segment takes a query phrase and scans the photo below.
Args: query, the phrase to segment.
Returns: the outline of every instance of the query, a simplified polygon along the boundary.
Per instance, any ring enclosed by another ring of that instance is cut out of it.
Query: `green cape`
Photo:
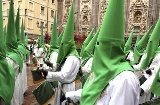
[[[154,57],[155,56],[155,52],[157,49],[159,45],[160,33],[159,35],[160,31],[160,19],[159,19],[152,33],[147,45],[146,50],[147,55],[146,59],[143,60],[141,65],[141,69],[143,70],[147,68],[149,66],[150,62]]]
[[[62,32],[59,36],[58,39],[58,45],[60,46],[62,38],[64,33],[64,28]]]
[[[0,96],[4,101],[6,105],[10,105],[11,100],[13,96],[15,83],[15,71],[9,63],[7,62],[6,57],[6,46],[4,38],[3,27],[2,9],[2,0],[0,0],[0,38],[1,36],[0,40],[1,44],[0,45],[0,86],[1,84],[0,89]]]
[[[73,2],[69,13],[69,14],[68,18],[64,32],[61,43],[59,50],[57,61],[58,66],[59,66],[64,62],[67,57],[72,55],[73,56],[79,57],[78,52],[77,52],[74,40],[74,4]]]
[[[110,0],[107,8],[106,11],[98,37],[97,42],[95,49],[95,54],[94,52],[92,67],[91,69],[91,73],[89,77],[85,83],[84,87],[82,91],[80,102],[80,105],[94,105],[96,101],[105,87],[107,86],[109,82],[119,74],[124,71],[127,70],[133,71],[133,70],[129,63],[125,60],[124,45],[124,0]]]

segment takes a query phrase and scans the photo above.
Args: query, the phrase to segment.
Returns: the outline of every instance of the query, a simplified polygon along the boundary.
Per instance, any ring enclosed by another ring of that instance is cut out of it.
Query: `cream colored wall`
[[[25,29],[29,34],[40,35],[40,28],[37,27],[37,21],[38,21],[40,25],[41,21],[43,21],[45,25],[47,22],[47,8],[48,8],[48,32],[51,33],[51,24],[53,24],[54,19],[55,18],[51,17],[51,10],[55,11],[53,12],[57,11],[57,7],[58,3],[57,0],[54,0],[54,3],[50,3],[53,1],[49,0],[14,0],[14,4],[15,14],[16,15],[18,7],[20,6],[20,15],[21,19],[25,20]],[[7,24],[8,18],[7,20],[8,16],[7,11],[9,8],[9,1],[7,0],[2,0],[3,3],[7,3],[3,6],[3,20],[4,18],[3,22],[4,26]],[[41,13],[41,7],[42,5],[45,9],[44,10],[44,15],[42,14]],[[44,32],[47,31],[47,27],[45,30],[44,28]],[[33,6],[30,6],[32,5],[29,3],[33,3]],[[32,7],[33,7],[34,8],[30,8]],[[48,3],[48,6],[47,5]]]

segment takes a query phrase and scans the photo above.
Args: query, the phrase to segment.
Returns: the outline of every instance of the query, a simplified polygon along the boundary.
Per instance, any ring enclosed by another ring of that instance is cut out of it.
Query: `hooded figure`
[[[1,83],[0,90],[0,102],[3,98],[3,100],[5,104],[5,105],[9,105],[12,103],[10,103],[13,96],[15,83],[15,72],[12,66],[7,62],[6,57],[6,46],[4,38],[3,27],[2,9],[2,0],[0,0],[0,38],[1,36],[0,40],[1,44],[0,45],[0,85]]]
[[[134,55],[134,62],[133,60],[132,65],[138,63],[139,60],[140,62],[140,58],[144,53],[145,47],[147,43],[149,35],[151,31],[152,27],[150,27],[150,28],[142,38],[139,42],[135,44],[134,53],[133,57]]]
[[[58,50],[59,52],[58,48],[59,50],[58,40],[57,25],[56,17],[56,13],[55,12],[54,21],[52,32],[52,36],[51,39],[49,52],[47,56],[47,59],[52,63],[53,69],[54,71],[56,68],[56,63],[58,55]],[[47,66],[49,66],[48,64]]]
[[[91,31],[83,43],[81,51],[80,56],[82,56],[85,48],[88,44],[92,38],[94,31],[95,27],[94,29],[93,27]]]
[[[97,31],[97,32],[89,43],[84,50],[84,52],[82,56],[82,59],[85,61],[82,61],[81,69],[83,73],[83,76],[81,78],[81,82],[83,86],[85,82],[88,77],[89,74],[91,70],[93,58],[93,54],[94,50],[93,52],[97,39],[98,35],[100,30]],[[80,101],[81,93],[82,93],[82,89],[79,89],[75,91],[66,92],[66,98],[69,98],[75,103],[79,101]]]
[[[8,21],[7,32],[6,39],[7,53],[7,57],[8,57],[10,58],[18,64],[20,69],[20,72],[22,72],[23,62],[22,58],[21,53],[17,50],[18,46],[16,33],[14,21],[14,13],[13,4],[13,0],[11,0],[10,5],[9,14]]]
[[[93,58],[93,60],[91,72],[89,77],[85,83],[82,92],[80,103],[80,105],[100,105],[98,104],[105,105],[118,105],[131,105],[138,105],[139,101],[139,82],[137,78],[132,71],[134,71],[133,70],[129,63],[125,61],[124,44],[124,0],[110,0],[107,8],[98,37]]]
[[[133,32],[131,32],[129,37],[125,45],[124,50],[125,54],[127,54],[132,51],[131,49],[132,41],[134,30],[133,28],[132,31]]]
[[[140,37],[140,31],[137,37],[135,45],[136,44],[140,41],[141,38]]]
[[[147,56],[146,54],[147,57],[143,60],[141,65],[141,69],[144,70],[148,67],[151,66],[149,65],[151,61],[154,57],[155,56],[155,52],[157,49],[159,45],[160,36],[159,32],[160,28],[160,19],[159,19],[152,33],[147,45],[146,50],[146,52]]]
[[[48,72],[44,70],[41,71],[44,75],[45,76],[47,81],[58,81],[59,85],[57,86],[59,86],[56,95],[57,93],[54,103],[54,105],[61,105],[60,99],[63,93],[62,92],[60,88],[61,87],[62,87],[64,92],[73,91],[75,91],[75,82],[74,82],[78,72],[79,71],[80,63],[78,52],[77,53],[76,48],[74,40],[74,4],[73,6],[74,2],[73,0],[72,5],[69,14],[68,18],[64,32],[61,43],[59,50],[58,56],[57,60],[58,68],[57,72]],[[63,105],[64,105],[64,101],[62,104]]]

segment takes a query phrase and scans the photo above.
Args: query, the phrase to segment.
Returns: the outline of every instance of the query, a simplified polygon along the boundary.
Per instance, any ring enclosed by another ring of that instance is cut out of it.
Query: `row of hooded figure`
[[[27,89],[27,82],[26,65],[28,60],[29,62],[29,58],[30,52],[28,48],[28,37],[29,36],[25,35],[24,30],[23,19],[22,21],[21,30],[20,27],[20,23],[19,8],[16,17],[15,21],[14,18],[14,13],[13,0],[11,0],[10,5],[7,28],[3,28],[3,24],[2,7],[2,0],[0,0],[0,37],[1,35],[0,42],[1,42],[0,47],[0,105],[21,105],[23,104],[24,94]]]
[[[83,43],[80,55],[78,54],[74,40],[74,3],[72,3],[66,25],[62,33],[58,38],[57,31],[56,16],[54,19],[54,23],[53,27],[51,40],[50,45],[45,45],[43,35],[43,28],[41,35],[40,42],[37,42],[34,47],[33,60],[37,66],[35,70],[37,74],[42,74],[42,77],[44,77],[42,84],[35,90],[33,92],[39,104],[63,105],[71,103],[73,104],[88,105],[140,105],[138,104],[153,105],[151,104],[159,105],[160,104],[158,99],[160,86],[159,67],[159,60],[160,62],[159,53],[159,41],[160,37],[159,33],[160,29],[160,19],[157,23],[153,30],[150,36],[152,26],[141,39],[138,35],[133,52],[131,49],[132,40],[134,29],[132,31],[126,43],[125,44],[124,37],[124,0],[110,0],[101,26],[95,34],[94,33],[95,28],[93,28]],[[46,46],[48,46],[50,50],[46,51]]]

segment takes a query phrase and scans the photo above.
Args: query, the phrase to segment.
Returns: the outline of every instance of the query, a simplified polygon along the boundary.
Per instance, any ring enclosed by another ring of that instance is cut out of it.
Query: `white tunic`
[[[36,48],[34,49],[35,57],[37,57],[38,60],[40,64],[44,64],[43,60],[44,56],[44,53],[43,48],[38,48],[40,49]]]
[[[160,65],[160,54],[158,54],[153,60],[149,68],[147,69],[151,69],[152,75],[148,77],[146,81],[141,85],[141,87],[144,91],[144,93],[140,98],[140,104],[141,104],[147,101],[150,101],[151,91],[150,93],[150,88],[157,73],[159,69]]]
[[[131,51],[130,53],[129,51],[128,57],[127,55],[126,60],[133,61],[134,61],[134,57],[133,54],[135,54]]]
[[[95,105],[139,105],[139,98],[140,88],[139,81],[135,74],[133,72],[129,71],[125,71],[116,76],[113,80],[109,82],[109,84],[106,88],[102,93],[98,99]]]
[[[16,72],[17,77],[16,78],[14,92],[13,97],[11,101],[11,105],[21,105],[21,101],[23,101],[21,99],[23,98],[21,97],[20,96],[21,92],[20,91],[20,79],[21,81],[19,70],[19,66],[16,62],[11,59],[7,57],[7,61],[11,64]]]
[[[79,69],[80,63],[79,59],[77,57],[73,56],[69,56],[66,60],[61,69],[61,71],[57,72],[48,72],[48,74],[46,78],[47,81],[58,81],[64,83],[70,83],[68,84],[64,84],[62,88],[63,88],[64,92],[73,91],[75,91],[75,83],[73,82],[75,79]],[[59,87],[58,90],[56,93],[54,105],[60,105],[60,91],[61,91]],[[65,105],[64,101],[62,104],[63,105]]]

